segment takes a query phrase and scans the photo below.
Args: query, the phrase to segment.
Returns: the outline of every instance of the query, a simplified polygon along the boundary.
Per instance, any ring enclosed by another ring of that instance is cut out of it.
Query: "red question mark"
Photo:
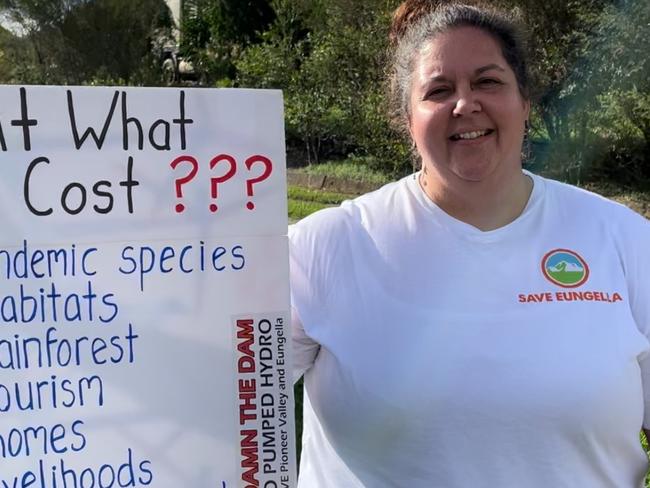
[[[217,164],[222,161],[226,161],[230,164],[230,168],[227,173],[219,177],[211,177],[211,195],[214,200],[218,197],[217,185],[226,181],[233,177],[236,171],[236,164],[235,159],[231,156],[224,153],[213,158],[210,163],[210,169],[214,169]],[[215,212],[219,209],[215,202],[209,206],[211,212]]]
[[[264,164],[265,168],[264,172],[259,176],[255,178],[248,179],[246,182],[247,190],[247,195],[251,198],[253,195],[253,185],[262,181],[263,181],[269,177],[272,171],[272,161],[264,156],[258,155],[254,155],[250,157],[244,162],[249,172],[251,168],[255,163],[260,162]],[[249,210],[253,210],[255,207],[254,202],[250,201],[246,205]]]
[[[191,171],[184,177],[175,179],[176,196],[180,199],[183,198],[182,190],[182,186],[192,180],[196,175],[199,169],[197,160],[193,157],[184,155],[178,157],[169,164],[174,171],[178,165],[184,162],[190,163],[192,167]],[[175,209],[177,213],[182,213],[186,207],[180,202],[176,205]]]

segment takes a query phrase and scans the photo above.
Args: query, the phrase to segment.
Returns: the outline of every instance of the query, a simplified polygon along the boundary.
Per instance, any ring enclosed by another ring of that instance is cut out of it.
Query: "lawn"
[[[288,213],[290,222],[293,223],[320,209],[339,204],[346,199],[353,198],[353,196],[338,193],[328,192],[324,192],[293,186],[289,186],[288,191]]]
[[[372,184],[378,187],[391,181],[390,177],[380,172],[369,169],[366,165],[358,163],[353,159],[340,162],[328,162],[310,165],[296,170],[306,174],[313,175],[326,176],[354,181],[361,181]]]

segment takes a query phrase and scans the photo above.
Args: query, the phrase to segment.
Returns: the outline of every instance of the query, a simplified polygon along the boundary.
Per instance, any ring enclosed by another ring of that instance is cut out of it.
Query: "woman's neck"
[[[443,178],[429,170],[424,169],[420,174],[420,185],[427,196],[438,206],[448,214],[457,219],[473,226],[483,231],[490,231],[504,226],[515,220],[524,210],[532,192],[533,184],[532,179],[521,171],[490,178],[483,181],[464,181],[454,176],[453,184],[448,184]]]

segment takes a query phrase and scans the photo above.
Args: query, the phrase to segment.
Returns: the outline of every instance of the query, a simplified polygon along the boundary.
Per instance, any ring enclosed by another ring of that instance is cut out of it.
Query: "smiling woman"
[[[489,33],[470,27],[460,27],[451,31],[440,34],[422,49],[416,64],[411,90],[409,129],[426,169],[420,176],[422,185],[429,197],[450,214],[487,231],[508,223],[521,213],[532,189],[532,180],[521,172],[521,149],[525,125],[530,111],[530,103],[520,94],[514,72],[503,57],[497,41]],[[475,212],[479,206],[483,207],[482,212]],[[459,198],[463,200],[463,206],[458,205]],[[487,202],[492,208],[484,208]]]
[[[532,190],[532,180],[521,172],[521,147],[530,111],[529,80],[522,30],[513,19],[489,10],[483,10],[483,20],[477,17],[478,10],[456,8],[452,5],[435,17],[424,15],[408,29],[403,26],[404,18],[398,8],[393,36],[396,44],[393,80],[393,90],[398,122],[412,138],[422,162],[421,185],[428,196],[449,214],[484,230],[498,228],[512,221],[522,212]],[[426,12],[428,2],[413,2]],[[484,24],[478,29],[472,24],[479,20]],[[400,38],[395,31],[404,31]]]
[[[421,169],[413,175],[335,208],[320,211],[289,228],[295,377],[305,374],[304,434],[299,487],[347,487],[544,488],[548,487],[641,488],[648,463],[639,441],[640,428],[650,425],[650,223],[631,211],[593,194],[522,171],[522,147],[531,106],[525,47],[517,19],[489,7],[450,2],[408,0],[396,10],[391,37],[394,53],[391,83],[396,121],[413,143]]]

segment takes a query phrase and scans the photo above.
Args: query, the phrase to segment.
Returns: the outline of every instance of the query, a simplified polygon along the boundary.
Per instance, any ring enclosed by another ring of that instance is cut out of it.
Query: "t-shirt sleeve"
[[[296,383],[300,378],[313,364],[320,348],[320,346],[317,342],[307,335],[297,310],[292,305],[291,314],[291,335],[293,347],[293,382]]]
[[[317,288],[315,268],[315,262],[317,258],[314,254],[316,250],[310,228],[303,225],[295,224],[289,227],[290,288],[291,292],[291,336],[293,352],[293,379],[294,383],[311,367],[315,360],[319,349],[319,344],[306,333],[303,321],[303,317],[311,321],[311,311],[316,300]]]
[[[293,379],[294,383],[312,366],[316,359],[321,345],[306,331],[319,321],[318,310],[322,311],[323,303],[321,291],[323,287],[321,274],[319,270],[322,259],[318,254],[322,250],[317,236],[319,232],[319,216],[313,216],[305,221],[289,227],[290,288],[291,292],[291,333],[293,352]]]
[[[633,214],[624,219],[626,224],[623,234],[625,253],[623,263],[628,287],[629,299],[632,315],[637,326],[641,332],[650,342],[650,221],[639,215]],[[641,357],[639,361],[642,375],[645,407],[644,421],[643,425],[645,429],[650,429],[650,352]]]
[[[289,227],[290,282],[292,315],[291,325],[294,369],[292,374],[295,383],[316,361],[321,345],[320,337],[325,326],[330,308],[327,295],[335,285],[335,277],[338,267],[337,260],[345,227],[344,218],[345,212],[339,208],[330,208],[316,213]]]

